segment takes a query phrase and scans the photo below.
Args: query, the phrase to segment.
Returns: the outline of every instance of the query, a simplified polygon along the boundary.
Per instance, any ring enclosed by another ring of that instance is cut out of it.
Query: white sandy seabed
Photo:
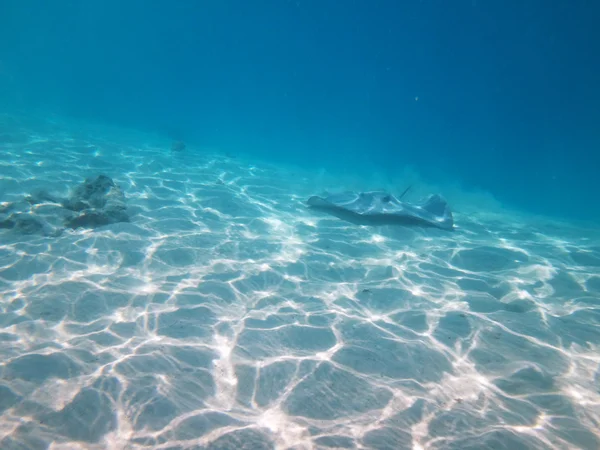
[[[132,221],[89,230],[77,229],[53,238],[0,229],[0,448],[5,449],[406,449],[600,449],[600,233],[589,228],[480,207],[467,209],[470,200],[448,195],[458,228],[453,232],[394,226],[362,227],[305,208],[305,199],[326,189],[374,189],[371,184],[260,163],[193,148],[171,154],[168,142],[152,145],[144,136],[111,134],[98,128],[73,132],[56,125],[25,129],[4,117],[0,149],[0,203],[7,204],[40,187],[63,196],[86,177],[101,173],[112,177],[126,194]]]

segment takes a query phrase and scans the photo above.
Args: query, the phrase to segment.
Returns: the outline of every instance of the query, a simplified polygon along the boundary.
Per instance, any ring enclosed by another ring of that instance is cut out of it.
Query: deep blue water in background
[[[0,101],[4,109],[42,110],[161,132],[197,144],[250,153],[265,159],[350,171],[373,170],[366,162],[391,176],[409,163],[430,179],[460,180],[465,186],[485,189],[505,203],[533,212],[579,219],[600,219],[600,177],[600,58],[600,4],[596,1],[550,1],[546,0],[466,1],[427,0],[211,1],[184,0],[162,1],[59,1],[1,0],[0,5]]]

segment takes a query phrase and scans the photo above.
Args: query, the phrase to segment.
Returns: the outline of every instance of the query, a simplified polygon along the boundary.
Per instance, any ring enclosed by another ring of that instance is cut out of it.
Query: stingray
[[[325,197],[315,196],[310,197],[307,202],[310,208],[323,211],[343,220],[362,225],[409,225],[427,227],[434,227],[446,230],[454,230],[453,216],[447,203],[439,194],[431,195],[419,202],[412,203],[404,202],[384,191],[358,192],[349,191],[330,195]],[[407,189],[400,198],[409,190]]]

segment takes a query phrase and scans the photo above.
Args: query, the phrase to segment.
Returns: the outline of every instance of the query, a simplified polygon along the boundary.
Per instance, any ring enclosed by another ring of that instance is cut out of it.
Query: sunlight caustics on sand
[[[5,134],[0,143],[0,210],[40,186],[61,195],[88,176],[101,173],[111,176],[124,190],[132,221],[98,228],[67,230],[55,236],[25,235],[7,228],[0,233],[0,449],[104,449],[317,449],[325,448],[412,449],[600,449],[600,240],[597,234],[565,224],[481,213],[467,215],[455,210],[456,231],[389,226],[363,227],[306,208],[306,200],[319,188],[334,188],[335,179],[316,181],[316,174],[298,171],[293,176],[285,169],[189,148],[174,156],[166,146],[145,144],[143,139],[108,137],[99,132],[22,131]],[[52,203],[41,203],[31,209],[51,211]]]

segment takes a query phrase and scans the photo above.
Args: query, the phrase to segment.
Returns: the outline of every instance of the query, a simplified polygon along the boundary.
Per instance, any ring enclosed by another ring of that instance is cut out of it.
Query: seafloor
[[[39,188],[62,196],[90,175],[105,174],[122,186],[131,221],[92,229],[83,228],[47,235],[8,228],[0,230],[0,449],[355,449],[600,449],[600,233],[597,229],[494,208],[472,207],[455,192],[449,197],[457,227],[454,232],[398,226],[362,227],[307,209],[305,199],[326,189],[374,189],[369,180],[352,180],[321,172],[279,167],[239,155],[190,147],[173,153],[168,140],[136,133],[46,120],[28,123],[3,115],[0,128],[0,203],[5,208]],[[31,205],[32,214],[51,211],[52,204]]]

